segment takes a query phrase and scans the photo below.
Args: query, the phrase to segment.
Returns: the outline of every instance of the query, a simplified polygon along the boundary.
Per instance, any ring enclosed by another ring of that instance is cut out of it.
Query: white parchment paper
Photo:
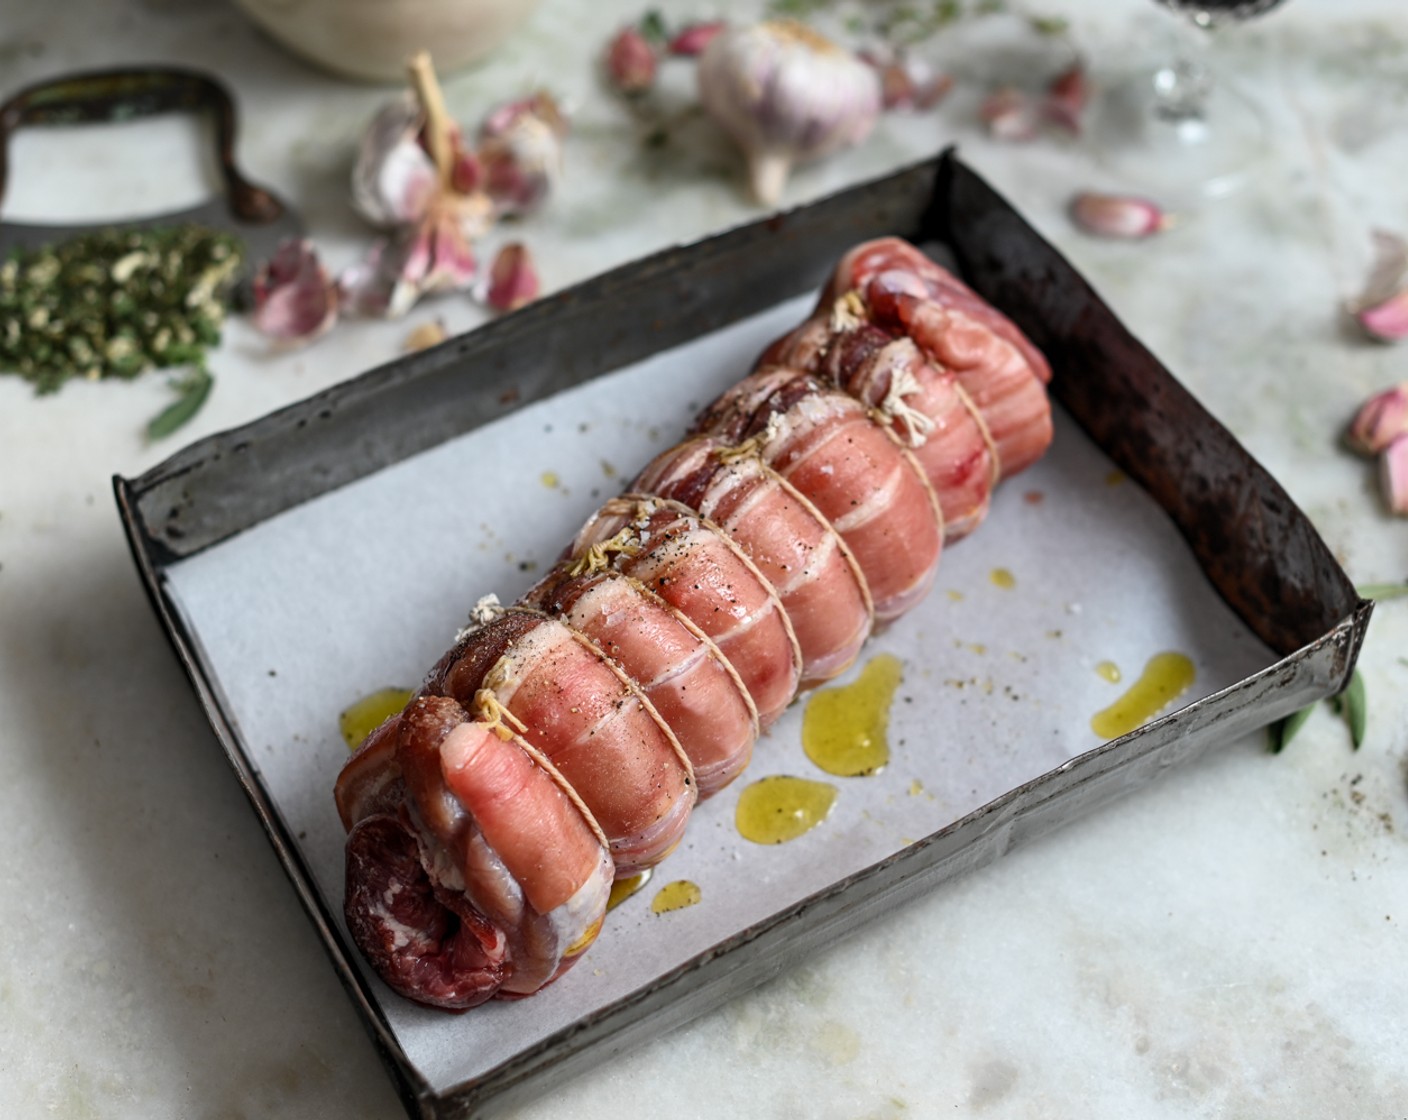
[[[1091,716],[1114,701],[1159,651],[1181,651],[1195,662],[1198,678],[1181,705],[1234,683],[1275,660],[1215,594],[1163,512],[1058,411],[1055,444],[1046,459],[999,490],[985,525],[946,554],[930,599],[869,646],[861,662],[883,650],[901,658],[905,674],[890,715],[891,763],[875,776],[837,780],[817,771],[800,748],[803,702],[793,706],[758,746],[751,769],[733,786],[697,808],[685,842],[642,891],[609,915],[602,937],[572,973],[537,997],[453,1016],[414,1007],[374,981],[388,1021],[411,1062],[437,1091],[474,1077],[598,1007],[612,1002],[748,925],[886,856],[1100,743]],[[335,914],[341,912],[343,836],[330,791],[347,751],[338,734],[338,714],[363,696],[389,685],[413,687],[453,639],[475,601],[489,590],[510,602],[552,562],[586,516],[660,450],[677,440],[699,407],[747,372],[761,347],[806,317],[808,296],[534,406],[271,519],[169,570],[171,596],[199,644],[258,773]],[[827,822],[790,844],[762,847],[741,839],[733,822],[739,791],[760,776],[785,773],[832,782],[840,791]],[[648,907],[656,888],[677,878],[700,885],[702,903],[657,916]],[[1120,667],[1124,682],[1111,683],[1095,670],[1104,660]],[[991,578],[999,567],[1013,575],[1010,588]]]

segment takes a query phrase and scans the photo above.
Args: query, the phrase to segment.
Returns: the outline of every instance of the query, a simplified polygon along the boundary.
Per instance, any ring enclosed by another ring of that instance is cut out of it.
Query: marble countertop
[[[1181,1116],[1405,1117],[1408,1105],[1408,601],[1380,605],[1360,662],[1369,698],[1369,733],[1357,754],[1325,705],[1281,756],[1268,755],[1262,735],[1233,742],[1140,792],[896,912],[762,988],[514,1113],[535,1120],[665,1114],[678,1117]],[[409,328],[437,317],[459,331],[481,319],[467,300],[439,299],[399,323],[349,323],[311,349],[274,356],[238,321],[211,362],[218,385],[205,410],[173,440],[149,446],[139,433],[170,396],[162,378],[72,385],[42,400],[15,378],[0,378],[0,809],[8,828],[0,869],[0,1113],[8,1117],[336,1117],[345,1120],[398,1117],[402,1108],[205,721],[136,581],[110,495],[110,476],[139,474],[188,440],[245,422],[395,356]],[[1071,228],[1063,207],[1074,188],[1115,185],[1084,144],[1057,138],[1006,146],[981,135],[974,108],[1000,63],[947,31],[917,49],[958,74],[954,94],[931,114],[888,115],[866,146],[796,176],[785,202],[801,202],[955,143],[1082,269],[1130,325],[1293,494],[1357,584],[1403,582],[1408,573],[1408,523],[1384,515],[1372,467],[1342,450],[1337,435],[1362,398],[1408,376],[1408,349],[1368,345],[1345,330],[1336,310],[1364,277],[1373,227],[1408,230],[1401,172],[1408,149],[1408,34],[1393,0],[1333,5],[1293,4],[1228,39],[1224,61],[1266,109],[1276,143],[1250,188],[1142,244],[1093,241]],[[653,127],[604,91],[587,53],[640,8],[623,0],[551,0],[486,66],[446,80],[448,107],[464,121],[536,82],[548,82],[574,111],[567,186],[546,212],[520,227],[554,289],[651,250],[755,218],[727,149],[689,109],[687,66],[673,66],[660,100],[674,123],[663,148],[642,143]],[[175,60],[223,74],[245,114],[239,152],[249,172],[293,202],[333,266],[349,263],[368,240],[346,202],[346,176],[357,131],[386,93],[326,77],[284,54],[219,0],[90,0],[63,6],[8,0],[0,27],[3,91],[78,67]],[[191,122],[169,119],[80,134],[22,133],[14,145],[6,217],[63,220],[165,210],[209,193]],[[1168,17],[1149,4],[1052,2],[1099,73],[1140,53]],[[1035,41],[1009,19],[1022,52],[1070,49]]]

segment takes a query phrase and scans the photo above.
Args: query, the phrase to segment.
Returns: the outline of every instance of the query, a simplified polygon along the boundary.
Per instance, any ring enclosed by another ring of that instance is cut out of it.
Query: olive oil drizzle
[[[898,657],[881,653],[867,664],[852,684],[819,690],[808,701],[803,718],[802,735],[804,751],[809,759],[823,771],[840,777],[854,777],[877,773],[889,760],[888,727],[890,706],[903,675],[903,666]]]
[[[402,710],[412,697],[412,690],[396,687],[388,687],[376,691],[359,700],[339,715],[339,730],[349,749],[356,750],[369,734],[389,718]]]
[[[745,788],[740,794],[735,814],[736,827],[743,838],[757,844],[778,844],[797,839],[824,821],[834,805],[838,791],[832,784],[786,775],[776,775],[761,779]]]
[[[651,903],[651,911],[657,915],[697,905],[702,899],[702,891],[698,885],[688,880],[676,880],[664,885],[658,890]]]
[[[1195,665],[1187,656],[1176,652],[1163,652],[1150,659],[1140,676],[1115,703],[1096,713],[1091,720],[1091,729],[1104,740],[1113,739],[1133,731],[1157,715],[1191,687],[1196,677]]]
[[[647,869],[633,875],[619,878],[613,881],[610,891],[607,906],[607,912],[613,910],[642,889],[651,878],[653,873],[653,869]]]

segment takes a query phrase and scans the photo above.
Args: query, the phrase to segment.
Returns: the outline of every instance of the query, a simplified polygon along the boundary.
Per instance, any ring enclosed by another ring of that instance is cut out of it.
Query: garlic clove
[[[1380,453],[1380,481],[1383,494],[1390,511],[1397,515],[1408,515],[1408,436],[1400,436]]]
[[[398,268],[388,260],[392,253],[392,240],[383,238],[375,243],[363,258],[340,273],[337,282],[340,304],[347,313],[356,316],[376,318],[387,317]]]
[[[486,301],[491,308],[498,311],[516,310],[537,298],[540,292],[540,282],[533,258],[527,246],[517,241],[504,246],[497,254],[491,266]]]
[[[361,140],[352,175],[352,203],[362,216],[377,226],[396,226],[420,220],[437,188],[437,173],[434,163],[420,142],[424,116],[414,97],[408,93],[383,106],[369,124]]]
[[[1408,337],[1408,289],[1404,289],[1379,303],[1361,308],[1354,313],[1354,317],[1364,331],[1373,339],[1383,342],[1396,342]]]
[[[679,57],[696,57],[702,53],[717,35],[726,29],[727,25],[725,21],[717,20],[687,25],[669,41],[667,48],[671,55]]]
[[[1392,443],[1408,435],[1408,381],[1373,396],[1362,405],[1350,425],[1346,437],[1349,446],[1359,453],[1370,455],[1382,452]]]
[[[954,78],[949,74],[929,74],[920,79],[915,79],[913,107],[918,110],[928,110],[944,99],[954,86]]]
[[[617,33],[608,45],[605,62],[607,75],[613,87],[619,92],[629,95],[640,95],[654,86],[658,68],[658,61],[655,49],[636,28],[627,26]]]
[[[741,147],[749,163],[755,197],[769,207],[778,202],[793,164],[819,158],[867,137],[881,110],[881,84],[872,67],[797,21],[777,20],[746,27],[728,28],[716,35],[700,57],[697,72],[700,100],[707,112]]]
[[[477,153],[483,176],[483,184],[500,215],[528,213],[540,205],[561,180],[563,141],[567,132],[567,122],[556,102],[548,93],[540,91],[532,96],[502,105],[490,113],[481,127]]]
[[[461,148],[455,151],[449,177],[451,189],[458,194],[470,194],[480,189],[484,179],[483,168],[476,154]]]
[[[450,336],[443,321],[437,318],[420,324],[408,332],[402,344],[403,353],[412,353],[427,349],[439,344]]]
[[[979,106],[979,116],[986,126],[990,137],[1004,141],[1023,142],[1035,139],[1039,134],[1042,115],[1040,106],[1026,92],[1010,87],[1003,87],[989,94]]]
[[[1110,238],[1138,239],[1156,234],[1172,224],[1172,218],[1151,201],[1143,198],[1094,192],[1081,192],[1074,197],[1070,205],[1070,215],[1076,226],[1087,233]]]
[[[1079,60],[1049,83],[1044,108],[1048,119],[1078,136],[1082,129],[1082,118],[1090,97],[1090,89],[1084,65]]]
[[[464,224],[454,210],[444,209],[432,213],[418,225],[404,228],[397,237],[376,243],[365,259],[343,272],[338,283],[347,309],[353,313],[369,317],[398,318],[407,313],[424,294],[470,288],[478,266]]]
[[[328,331],[337,319],[339,302],[337,289],[308,240],[288,239],[279,246],[272,258],[258,269],[252,284],[254,309],[251,317],[253,325],[263,334],[284,344],[301,345],[312,341]]]
[[[952,88],[953,80],[950,75],[933,73],[928,66],[921,62],[905,58],[902,53],[896,52],[887,57],[864,49],[856,55],[875,70],[881,82],[882,106],[885,110],[902,109],[926,110],[937,104]]]

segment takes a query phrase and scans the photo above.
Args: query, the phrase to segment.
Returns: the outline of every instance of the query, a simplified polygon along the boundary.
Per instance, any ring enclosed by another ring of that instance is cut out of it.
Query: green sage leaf
[[[177,399],[149,422],[146,430],[147,438],[152,441],[167,437],[190,421],[199,411],[207,399],[213,386],[213,377],[204,366],[198,366],[191,374],[175,383],[178,394]]]
[[[1311,715],[1315,707],[1313,703],[1272,724],[1269,729],[1269,752],[1278,755],[1291,741]]]
[[[1368,584],[1355,588],[1361,598],[1379,601],[1386,601],[1401,598],[1408,597],[1408,584]]]
[[[1345,717],[1349,726],[1352,745],[1355,750],[1359,749],[1365,736],[1367,716],[1367,705],[1366,692],[1363,678],[1357,667],[1352,674],[1349,682],[1343,694],[1343,704]]]
[[[1028,18],[1029,25],[1039,35],[1052,37],[1066,34],[1069,29],[1069,22],[1066,18],[1058,16],[1034,16]]]

